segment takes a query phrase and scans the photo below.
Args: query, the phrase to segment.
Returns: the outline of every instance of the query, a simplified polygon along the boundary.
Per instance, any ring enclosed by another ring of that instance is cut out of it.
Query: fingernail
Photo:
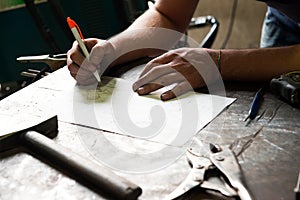
[[[141,87],[137,89],[138,94],[141,95],[145,94],[145,89],[142,87]]]
[[[161,100],[165,101],[169,99],[167,94],[163,93],[160,98],[161,98]]]

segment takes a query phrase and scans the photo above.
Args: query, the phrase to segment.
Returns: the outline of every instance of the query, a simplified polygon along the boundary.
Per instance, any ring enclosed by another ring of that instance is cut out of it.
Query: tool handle
[[[233,188],[236,189],[239,196],[241,200],[253,200],[253,198],[249,191],[247,190],[243,175],[242,170],[235,155],[232,150],[227,147],[225,147],[219,152],[210,155],[210,159],[215,166],[223,173]]]
[[[237,193],[238,191],[238,196],[239,196],[241,200],[254,200],[252,196],[249,192],[245,187],[243,184],[237,184],[236,186],[238,190]]]
[[[45,136],[37,132],[33,131],[25,132],[21,138],[21,143],[28,148],[34,151],[34,153],[40,154],[47,159],[49,159],[53,162],[58,164],[65,169],[75,177],[82,179],[88,183],[92,185],[92,187],[98,191],[111,195],[115,198],[120,199],[137,199],[142,192],[141,188],[125,179],[117,175],[111,171],[95,163],[90,160],[86,159],[71,151],[57,144],[53,141]]]

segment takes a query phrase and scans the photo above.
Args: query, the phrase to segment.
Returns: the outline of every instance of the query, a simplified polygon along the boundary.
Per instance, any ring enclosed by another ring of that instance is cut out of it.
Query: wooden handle
[[[70,173],[76,177],[79,177],[90,184],[92,184],[92,187],[98,190],[103,193],[111,195],[115,198],[120,199],[137,199],[142,192],[141,188],[125,179],[117,175],[111,171],[95,163],[90,160],[86,159],[71,151],[64,147],[60,146],[50,139],[43,135],[37,132],[33,131],[29,131],[24,133],[21,140],[21,143],[28,148],[34,151],[36,154],[41,155],[46,159],[58,164]]]

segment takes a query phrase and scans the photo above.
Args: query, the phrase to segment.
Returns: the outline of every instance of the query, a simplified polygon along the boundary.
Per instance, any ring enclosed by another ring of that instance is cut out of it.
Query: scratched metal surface
[[[206,127],[198,133],[197,137],[201,140],[217,142],[222,145],[230,145],[239,156],[239,160],[245,175],[248,186],[256,199],[294,199],[293,190],[295,186],[300,164],[300,111],[284,103],[269,93],[265,94],[264,101],[260,110],[263,114],[258,121],[254,121],[246,126],[243,120],[247,114],[249,106],[254,95],[254,91],[235,90],[227,89],[227,96],[238,98],[235,102]],[[110,199],[89,189],[70,178],[60,171],[48,165],[25,152],[19,150],[0,155],[0,199],[92,199]],[[158,200],[162,199],[180,184],[189,171],[189,167],[184,156],[171,165],[159,171],[152,173],[135,175],[129,174],[120,174],[142,187],[143,193],[140,199]],[[153,143],[123,136],[94,130],[60,122],[58,137],[54,139],[58,144],[62,145],[83,156],[93,159],[87,151],[76,133],[80,131],[88,134],[95,133],[102,134],[124,146],[141,145],[145,148],[151,148]],[[181,199],[229,199],[218,196],[213,196],[197,188]],[[125,78],[135,80],[135,75],[129,76],[125,74]],[[19,109],[14,107],[9,108],[0,106],[0,109]],[[14,97],[13,102],[18,101],[22,101]],[[44,100],[44,96],[36,96]]]
[[[245,105],[249,106],[254,95],[254,92],[240,91],[228,91],[226,95],[238,98],[236,102],[230,106],[228,110],[222,114],[205,128],[198,136],[198,138],[213,133],[217,133],[220,137],[221,143],[232,146],[239,159],[242,168],[248,185],[256,199],[295,199],[293,190],[296,185],[297,178],[300,168],[300,110],[289,105],[283,102],[270,93],[266,93],[262,104],[260,110],[261,117],[258,121],[255,120],[246,126],[243,120],[248,112]]]

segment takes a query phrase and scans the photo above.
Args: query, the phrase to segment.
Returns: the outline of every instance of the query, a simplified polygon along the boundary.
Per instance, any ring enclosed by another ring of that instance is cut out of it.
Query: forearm
[[[152,9],[147,11],[139,18],[127,29],[123,32],[113,37],[109,40],[112,44],[118,56],[112,64],[111,67],[133,60],[140,58],[155,55],[163,52],[156,49],[144,48],[148,46],[145,42],[150,39],[154,40],[153,36],[149,35],[148,31],[142,31],[149,27],[157,27],[160,25],[165,24],[168,26],[172,26],[170,21],[161,18],[160,14],[154,9]],[[135,41],[135,44],[131,43]]]
[[[182,8],[182,4],[187,4],[184,0],[164,0],[162,1],[157,1],[154,7],[149,9],[142,15],[128,28],[123,32],[115,36],[109,40],[117,51],[117,55],[123,55],[115,61],[114,65],[139,58],[149,56],[155,56],[167,50],[173,46],[187,27],[199,0],[190,0],[190,2],[185,8],[184,12],[178,12],[176,9]],[[159,29],[153,29],[157,27]]]
[[[234,50],[228,49],[223,49],[221,52],[221,58],[220,62],[221,70],[221,74],[224,80],[243,81],[266,81],[270,80],[274,77],[287,72],[295,70],[300,70],[300,45],[295,45],[295,46],[272,48],[248,49],[238,49]],[[208,50],[208,51],[217,65],[217,59],[219,50]]]

